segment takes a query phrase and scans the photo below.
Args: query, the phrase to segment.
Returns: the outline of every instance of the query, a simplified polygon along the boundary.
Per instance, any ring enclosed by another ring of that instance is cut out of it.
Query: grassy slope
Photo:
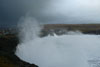
[[[46,24],[44,28],[45,30],[50,29],[62,28],[67,29],[75,30],[79,30],[83,32],[93,31],[100,30],[100,24]]]

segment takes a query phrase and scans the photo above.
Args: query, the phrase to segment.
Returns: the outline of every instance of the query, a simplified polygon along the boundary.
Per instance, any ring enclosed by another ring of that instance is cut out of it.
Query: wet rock
[[[19,59],[15,54],[16,47],[19,41],[18,40],[16,37],[10,37],[12,38],[6,37],[1,37],[0,40],[0,67],[38,67],[38,66],[34,64],[30,64],[26,62]]]

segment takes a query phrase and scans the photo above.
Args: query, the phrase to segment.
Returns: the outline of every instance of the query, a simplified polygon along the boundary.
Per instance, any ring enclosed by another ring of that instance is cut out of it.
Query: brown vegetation
[[[85,30],[89,31],[90,30],[100,30],[100,24],[48,24],[44,25],[44,28],[47,29],[53,29],[60,28],[69,29],[76,30],[74,29],[84,31]]]
[[[73,30],[78,30],[84,33],[89,33],[90,32],[95,34],[96,32],[100,32],[100,24],[47,24],[45,25],[44,26],[44,30],[47,31],[51,29],[61,29],[72,30],[75,31]]]

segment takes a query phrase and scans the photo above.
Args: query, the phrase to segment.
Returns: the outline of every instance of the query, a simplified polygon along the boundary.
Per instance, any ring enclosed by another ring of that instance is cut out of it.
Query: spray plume
[[[42,28],[42,24],[41,26],[36,19],[28,16],[24,16],[26,17],[22,17],[19,22],[18,26],[19,32],[19,37],[20,41],[25,42],[32,40],[37,37],[38,37],[40,33],[38,32],[40,32]]]

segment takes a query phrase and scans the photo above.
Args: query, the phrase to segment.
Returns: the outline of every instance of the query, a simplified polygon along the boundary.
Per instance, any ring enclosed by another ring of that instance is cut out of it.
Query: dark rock
[[[10,37],[4,37],[0,38],[0,67],[38,67],[38,66],[34,64],[30,64],[26,62],[19,59],[15,54],[16,47],[19,41],[18,40],[16,37],[8,38]]]

